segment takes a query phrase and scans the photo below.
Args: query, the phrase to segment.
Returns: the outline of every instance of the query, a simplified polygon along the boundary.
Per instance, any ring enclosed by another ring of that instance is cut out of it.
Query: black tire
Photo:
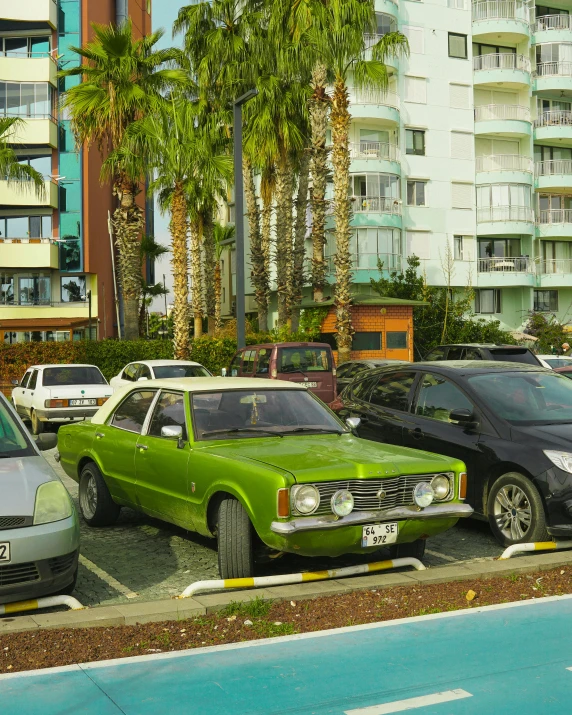
[[[81,471],[79,486],[79,506],[82,515],[87,524],[94,527],[111,525],[115,523],[119,515],[121,507],[114,502],[99,469],[96,464],[90,461]]]
[[[498,478],[492,485],[489,492],[487,504],[487,512],[490,526],[493,534],[499,543],[504,546],[515,544],[550,540],[546,527],[546,520],[544,507],[540,494],[530,479],[517,472],[510,472]]]
[[[32,434],[37,435],[44,433],[44,423],[38,418],[35,410],[31,410],[31,418]]]
[[[426,545],[426,539],[419,539],[414,542],[399,544],[390,547],[390,558],[392,559],[412,557],[422,561],[424,557]]]
[[[222,500],[219,506],[218,513],[217,536],[219,573],[222,579],[253,577],[254,573],[253,538],[253,530],[248,516],[242,504],[236,499],[229,497]]]
[[[58,595],[72,595],[75,589],[77,581],[78,573],[78,569],[77,567],[74,573],[72,582],[67,586],[62,589],[58,592]]]

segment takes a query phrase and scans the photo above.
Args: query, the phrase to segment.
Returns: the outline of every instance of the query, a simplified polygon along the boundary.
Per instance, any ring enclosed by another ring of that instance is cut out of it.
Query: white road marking
[[[426,549],[425,553],[443,560],[451,562],[455,562],[458,560],[454,558],[436,551],[428,549]]]
[[[461,689],[456,689],[423,696],[406,699],[363,708],[345,711],[345,715],[384,715],[411,710],[428,706],[466,698],[473,697],[471,693]]]
[[[128,599],[132,599],[138,597],[138,594],[132,591],[127,587],[122,584],[113,577],[84,556],[80,554],[79,557],[79,562],[89,570],[114,589],[122,594]]]

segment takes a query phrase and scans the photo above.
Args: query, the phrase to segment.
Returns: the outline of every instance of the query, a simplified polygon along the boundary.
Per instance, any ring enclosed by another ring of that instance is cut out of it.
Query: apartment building
[[[115,205],[110,185],[101,186],[99,179],[101,159],[97,148],[76,148],[68,117],[59,110],[58,95],[78,82],[79,78],[56,79],[58,69],[68,68],[78,61],[70,47],[80,46],[92,38],[92,23],[109,24],[130,16],[137,37],[151,31],[151,0],[25,0],[0,3],[0,116],[17,116],[24,120],[13,145],[21,161],[33,165],[45,178],[45,193],[39,199],[32,190],[0,181],[0,342],[59,341],[110,337],[117,334],[117,325],[111,252],[107,218]]]

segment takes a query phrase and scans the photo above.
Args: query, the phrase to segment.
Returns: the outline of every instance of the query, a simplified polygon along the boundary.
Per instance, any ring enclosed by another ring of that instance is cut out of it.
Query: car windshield
[[[204,393],[194,393],[192,397],[193,419],[196,437],[201,440],[236,438],[250,438],[306,432],[322,433],[326,432],[339,434],[346,431],[345,427],[316,399],[308,392],[300,390],[233,390]]]
[[[554,358],[543,358],[544,362],[546,362],[551,368],[568,367],[572,365],[572,359]]]
[[[321,347],[304,347],[292,347],[280,348],[278,351],[278,372],[281,373],[298,372],[296,371],[306,372],[331,371],[330,352],[329,348]]]
[[[155,378],[160,379],[195,377],[207,377],[211,375],[204,367],[196,365],[165,365],[161,366],[154,366],[153,369]]]
[[[500,361],[507,361],[533,365],[539,365],[538,361],[532,353],[526,348],[500,348],[498,349],[491,349],[491,356],[493,360]]]
[[[36,453],[4,401],[0,400],[0,459],[14,457],[31,456],[35,456]],[[0,465],[0,478],[2,475],[2,469]]]
[[[46,368],[43,372],[43,386],[48,387],[54,386],[93,385],[106,385],[107,382],[98,368],[89,366],[61,366],[63,367]]]
[[[572,382],[559,374],[551,372],[516,372],[512,373],[490,373],[469,377],[469,383],[479,398],[500,417],[513,424],[527,425],[544,424],[572,423]]]

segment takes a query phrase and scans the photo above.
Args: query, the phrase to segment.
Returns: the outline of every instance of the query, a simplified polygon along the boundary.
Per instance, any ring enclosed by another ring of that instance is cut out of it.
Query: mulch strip
[[[57,666],[246,641],[256,639],[322,630],[441,612],[572,593],[572,568],[565,567],[533,574],[519,574],[460,582],[395,587],[379,590],[364,590],[300,601],[265,602],[260,599],[242,603],[233,603],[217,613],[184,620],[114,627],[51,629],[0,635],[0,673],[13,672]]]

